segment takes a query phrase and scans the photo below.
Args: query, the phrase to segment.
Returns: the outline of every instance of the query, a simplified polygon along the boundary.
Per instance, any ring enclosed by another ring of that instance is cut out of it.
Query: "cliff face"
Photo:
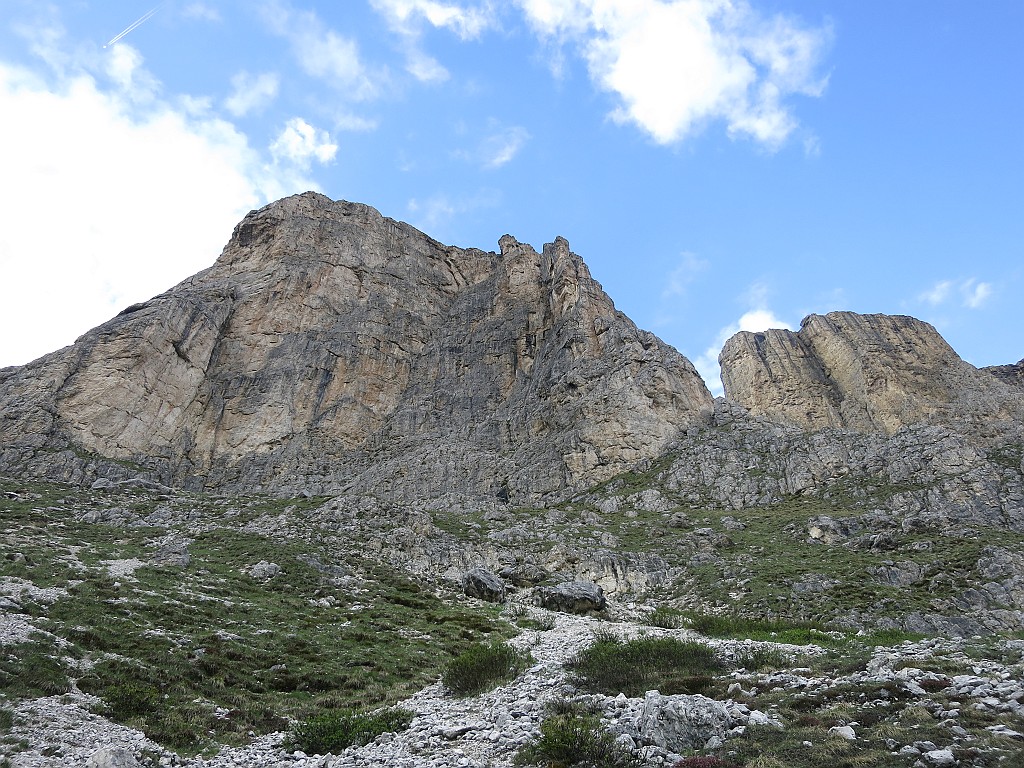
[[[985,367],[980,369],[1015,387],[1024,390],[1024,358],[1015,364]]]
[[[753,414],[813,430],[831,427],[891,434],[908,425],[923,423],[953,424],[982,429],[997,428],[1002,421],[1019,422],[1024,414],[1024,404],[1019,391],[999,379],[964,362],[929,324],[910,317],[833,312],[823,316],[811,315],[803,320],[800,331],[770,330],[763,333],[740,332],[728,340],[719,358],[726,397],[746,407]]]
[[[283,200],[246,216],[215,265],[144,304],[133,306],[68,347],[21,368],[0,371],[0,466],[71,477],[87,473],[91,455],[144,465],[174,484],[286,491],[372,490],[388,498],[418,498],[449,492],[522,499],[606,478],[658,453],[687,426],[706,418],[712,398],[689,361],[621,314],[561,237],[539,252],[505,235],[498,254],[444,246],[409,226],[383,217],[371,208],[309,193]]]

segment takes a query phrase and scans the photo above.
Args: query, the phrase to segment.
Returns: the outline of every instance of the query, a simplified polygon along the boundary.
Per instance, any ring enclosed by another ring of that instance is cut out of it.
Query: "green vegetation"
[[[527,652],[516,649],[504,642],[477,643],[449,662],[444,671],[442,681],[447,688],[460,695],[474,695],[492,689],[503,682],[512,680],[524,671],[532,662],[532,656]]]
[[[10,698],[29,698],[55,695],[68,692],[71,687],[69,671],[55,646],[42,640],[38,640],[0,649],[0,692]]]
[[[613,736],[601,727],[598,716],[568,702],[558,701],[549,706],[546,716],[540,727],[540,735],[537,740],[521,749],[516,757],[517,764],[539,766],[550,768],[638,768],[640,764],[626,749],[616,744]]]
[[[81,690],[100,696],[99,710],[116,721],[138,727],[160,743],[186,753],[203,751],[218,743],[243,743],[256,734],[285,728],[289,717],[304,720],[360,707],[392,705],[436,679],[448,662],[479,641],[512,633],[512,628],[498,620],[499,607],[472,608],[434,593],[394,571],[364,558],[361,543],[309,525],[302,539],[260,535],[282,512],[314,504],[310,499],[222,498],[193,495],[160,495],[137,489],[96,492],[52,484],[0,482],[0,490],[16,491],[19,498],[0,498],[0,520],[8,533],[0,544],[0,575],[30,586],[18,599],[21,612],[44,632],[0,655],[0,693],[10,700],[67,692],[76,677]],[[154,557],[169,535],[187,543],[188,565],[158,565]],[[265,582],[250,577],[247,569],[263,560],[279,564],[281,572]],[[110,571],[109,562],[128,564],[124,570]],[[45,599],[32,589],[55,588]],[[81,662],[69,669],[67,658]]]
[[[338,753],[350,746],[367,744],[383,733],[391,733],[407,730],[415,714],[399,707],[367,713],[345,710],[331,712],[313,717],[294,726],[290,738],[290,748],[300,750],[308,754],[320,754]]]
[[[589,691],[614,696],[621,692],[629,696],[642,696],[645,691],[656,689],[665,694],[687,693],[692,694],[708,692],[713,682],[712,676],[722,671],[725,667],[715,656],[711,648],[701,643],[681,641],[675,638],[657,638],[647,637],[624,641],[610,635],[601,635],[566,665],[576,684]]]
[[[668,629],[676,629],[684,625],[685,615],[682,611],[663,605],[658,605],[645,619],[645,623],[650,626]]]
[[[792,665],[790,659],[778,649],[770,647],[760,647],[742,652],[735,660],[735,666],[752,672],[777,670],[786,669]]]
[[[717,615],[689,613],[682,615],[685,625],[706,636],[717,638],[748,639],[800,645],[814,644],[825,645],[835,644],[835,638],[827,633],[824,627],[815,622],[797,622],[781,619],[754,618],[737,615]]]

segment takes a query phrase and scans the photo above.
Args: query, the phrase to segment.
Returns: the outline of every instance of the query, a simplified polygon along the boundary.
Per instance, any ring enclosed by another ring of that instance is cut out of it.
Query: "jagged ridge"
[[[3,376],[1,437],[5,467],[71,479],[90,472],[81,452],[145,465],[167,484],[257,490],[324,492],[360,488],[391,498],[439,497],[447,493],[523,499],[605,479],[658,452],[710,409],[711,397],[689,360],[621,315],[562,237],[539,252],[505,235],[498,253],[444,246],[406,224],[387,219],[370,207],[307,193],[274,203],[242,220],[216,264],[151,301],[130,307],[71,346]]]

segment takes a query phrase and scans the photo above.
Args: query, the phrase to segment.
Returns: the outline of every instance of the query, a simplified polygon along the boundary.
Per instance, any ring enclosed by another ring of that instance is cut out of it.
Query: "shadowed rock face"
[[[804,318],[799,332],[775,329],[760,333],[741,332],[728,340],[719,358],[726,397],[746,407],[753,414],[814,430],[830,427],[891,434],[908,425],[922,423],[985,425],[995,429],[1001,421],[1021,421],[1024,404],[1019,392],[996,377],[965,363],[930,325],[910,317],[836,312]]]
[[[215,265],[144,304],[131,307],[68,347],[23,367],[0,370],[0,468],[76,478],[89,472],[89,454],[150,466],[163,481],[190,486],[297,491],[371,490],[389,499],[435,497],[447,492],[523,499],[606,478],[658,453],[686,427],[707,417],[712,398],[689,361],[621,314],[561,237],[539,252],[507,235],[500,240],[500,254],[444,246],[405,224],[382,217],[372,208],[309,193],[282,200],[245,217]]]
[[[1024,358],[1015,364],[996,366],[991,366],[980,369],[1017,388],[1024,390]]]

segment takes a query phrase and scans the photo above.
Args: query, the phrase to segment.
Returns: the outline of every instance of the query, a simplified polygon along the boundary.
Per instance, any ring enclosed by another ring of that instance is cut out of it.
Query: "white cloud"
[[[421,82],[432,83],[442,82],[450,78],[450,72],[434,58],[425,53],[415,45],[411,45],[407,53],[406,70]]]
[[[333,126],[336,130],[355,131],[368,131],[376,129],[379,126],[376,120],[371,119],[345,112],[341,112],[333,117]]]
[[[697,276],[708,268],[709,262],[685,251],[682,255],[679,265],[666,278],[666,286],[662,293],[662,299],[666,299],[683,296],[689,284],[693,282]]]
[[[918,295],[918,301],[935,307],[945,304],[954,298],[954,292],[959,293],[961,305],[967,308],[974,309],[982,307],[993,294],[993,287],[991,283],[981,282],[972,277],[960,281],[948,280],[939,281],[934,286]]]
[[[153,101],[157,96],[161,85],[143,66],[143,57],[136,49],[126,43],[119,43],[108,48],[104,63],[106,74],[131,102],[144,103]]]
[[[963,282],[960,288],[964,306],[973,309],[977,309],[984,305],[994,292],[991,283],[977,282],[973,277]]]
[[[161,89],[131,47],[119,43],[96,59],[64,55],[53,80],[0,61],[0,113],[5,116],[0,161],[5,184],[0,185],[0,210],[5,211],[0,240],[0,365],[19,364],[73,341],[76,336],[135,302],[145,300],[213,262],[244,212],[281,196],[316,186],[290,161],[270,165],[232,124],[211,113],[206,100],[181,97],[172,101],[159,96]],[[151,98],[139,102],[140,82]]]
[[[396,30],[409,34],[416,34],[416,24],[422,20],[437,28],[446,28],[458,35],[463,40],[475,39],[485,30],[493,25],[496,19],[491,3],[469,5],[435,0],[371,0],[371,4],[377,12],[383,15]]]
[[[215,8],[203,2],[193,2],[183,8],[182,13],[185,17],[198,20],[212,22],[220,21],[221,17],[219,11]]]
[[[224,101],[224,106],[232,115],[239,117],[264,108],[276,98],[279,90],[279,78],[277,74],[271,72],[254,75],[242,70],[231,78],[232,94]]]
[[[510,162],[522,148],[531,136],[525,128],[518,126],[509,126],[491,135],[484,140],[481,150],[485,168],[492,169],[500,168]]]
[[[919,295],[919,300],[934,306],[940,305],[946,301],[950,294],[953,287],[953,281],[945,280],[937,283],[931,288]]]
[[[437,193],[425,199],[414,198],[409,200],[407,208],[411,215],[410,220],[417,228],[430,232],[436,236],[443,236],[442,228],[456,216],[468,213],[483,208],[491,208],[499,205],[501,196],[497,190],[481,189],[475,195],[454,197],[444,193]]]
[[[517,0],[532,27],[545,38],[576,44],[587,63],[590,75],[599,87],[616,95],[620,103],[610,114],[616,121],[633,123],[664,145],[681,141],[710,121],[723,120],[730,135],[745,135],[773,149],[781,144],[798,125],[784,101],[790,95],[820,96],[827,80],[814,72],[832,33],[826,28],[809,28],[786,16],[760,17],[745,0],[647,0]]]
[[[320,163],[329,163],[336,157],[338,146],[332,140],[328,132],[315,127],[298,117],[290,119],[272,144],[270,150],[275,159],[288,161],[301,168],[307,169],[314,160]]]
[[[770,309],[759,307],[746,312],[735,322],[720,329],[713,343],[699,356],[693,362],[714,396],[721,396],[724,391],[721,380],[721,371],[718,361],[718,357],[726,341],[741,330],[756,333],[773,328],[790,329],[790,325],[776,316]]]
[[[313,11],[296,11],[284,0],[270,0],[261,7],[261,14],[272,31],[288,40],[299,65],[306,73],[331,85],[339,92],[354,100],[363,100],[377,96],[386,77],[385,71],[373,71],[362,61],[356,41],[326,27]]]
[[[438,60],[424,51],[421,44],[422,30],[425,23],[436,28],[448,29],[464,40],[474,39],[495,23],[496,18],[490,3],[472,6],[435,0],[371,0],[372,7],[385,18],[391,29],[401,36],[406,54],[406,70],[422,83],[438,83],[449,79],[450,73]]]

